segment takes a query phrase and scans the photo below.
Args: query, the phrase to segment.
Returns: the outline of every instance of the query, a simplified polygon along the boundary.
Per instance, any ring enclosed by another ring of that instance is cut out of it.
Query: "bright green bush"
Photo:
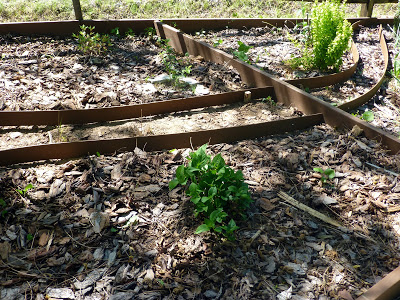
[[[345,18],[345,14],[344,3],[341,4],[338,0],[326,1],[319,3],[316,1],[313,6],[312,12],[311,31],[312,50],[314,63],[315,66],[321,69],[326,69],[330,67],[338,68],[342,63],[342,57],[345,51],[349,49],[351,36],[353,31],[350,23]]]

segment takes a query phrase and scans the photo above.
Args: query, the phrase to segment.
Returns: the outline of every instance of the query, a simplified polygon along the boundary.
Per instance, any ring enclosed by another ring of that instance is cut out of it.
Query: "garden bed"
[[[221,153],[228,165],[243,172],[254,202],[247,214],[247,219],[237,223],[240,227],[235,242],[223,242],[214,234],[193,234],[200,221],[193,217],[193,207],[181,188],[169,191],[168,185],[177,166],[182,163],[190,150],[183,149],[173,153],[165,152],[146,153],[140,149],[112,156],[93,156],[63,163],[28,165],[23,168],[1,169],[1,198],[5,200],[2,224],[1,256],[8,261],[0,270],[4,279],[2,295],[32,295],[57,295],[61,299],[73,294],[78,299],[86,297],[97,300],[115,293],[114,297],[152,299],[175,297],[208,299],[221,298],[273,299],[279,294],[290,293],[298,299],[329,299],[343,295],[359,295],[397,266],[400,260],[398,248],[400,191],[397,184],[400,162],[397,156],[387,156],[378,144],[353,133],[339,133],[322,124],[304,132],[232,144],[221,144],[210,147],[210,153]],[[312,208],[341,222],[346,229],[333,227],[287,204],[278,197],[278,191],[282,191]],[[313,167],[330,168],[335,171],[335,178],[327,184],[322,183],[320,174],[312,171]],[[20,195],[15,189],[22,190],[31,184],[35,187]]]
[[[367,139],[356,127],[350,132],[339,132],[326,125],[317,125],[308,130],[228,144],[219,144],[208,147],[211,154],[221,153],[228,165],[243,172],[254,202],[246,213],[246,219],[238,222],[239,228],[236,241],[225,241],[213,233],[193,234],[201,220],[193,217],[193,206],[182,188],[168,189],[177,167],[184,163],[190,149],[180,149],[173,151],[146,152],[146,148],[125,152],[121,148],[113,155],[98,154],[79,159],[0,168],[0,258],[4,261],[0,266],[2,279],[1,298],[10,298],[109,299],[291,299],[313,299],[352,298],[360,295],[400,264],[400,190],[397,183],[400,171],[399,156],[390,156],[377,142]],[[80,140],[160,134],[209,129],[254,123],[299,115],[296,109],[277,106],[271,97],[248,103],[202,109],[134,120],[75,126],[61,124],[57,127],[2,127],[0,138],[2,149],[21,145]],[[119,101],[126,96],[125,104],[146,103],[156,98],[139,94],[135,103],[129,96],[138,89],[118,90],[124,73],[130,70],[137,83],[146,84],[145,66],[151,66],[151,74],[158,75],[162,71],[155,58],[129,67],[126,55],[130,50],[118,50],[118,58],[106,57],[99,66],[88,57],[78,55],[71,39],[68,51],[76,61],[70,67],[60,59],[62,74],[70,72],[77,63],[84,67],[74,83],[97,93],[96,88],[106,92],[120,91]],[[21,79],[35,80],[32,74],[44,74],[41,95],[60,90],[59,82],[66,83],[67,79],[51,82],[53,71],[44,68],[35,70],[35,63],[22,65],[9,54],[3,72],[13,70],[9,65],[25,73],[18,79],[4,78],[16,86],[18,91],[34,94]],[[330,225],[282,201],[281,192],[341,223],[341,227]],[[215,74],[215,81],[225,74],[231,73],[218,92],[230,90],[232,82],[237,89],[243,88],[234,70],[224,68],[224,72]],[[74,102],[82,108],[115,105],[106,99],[99,102]],[[7,99],[25,100],[15,104],[21,109],[28,109],[29,101],[17,94],[6,94]],[[334,177],[325,183],[320,173],[312,170],[317,167],[334,171]],[[38,54],[32,46],[16,52],[27,51]],[[201,67],[214,66],[197,59]],[[175,97],[174,93],[163,94],[161,86],[160,96]],[[23,61],[38,60],[33,56],[26,56]],[[144,38],[144,43],[151,48],[153,43]],[[98,73],[108,80],[99,80]],[[6,110],[17,108],[7,105]],[[91,72],[86,78],[83,72]],[[215,66],[219,71],[224,66]]]

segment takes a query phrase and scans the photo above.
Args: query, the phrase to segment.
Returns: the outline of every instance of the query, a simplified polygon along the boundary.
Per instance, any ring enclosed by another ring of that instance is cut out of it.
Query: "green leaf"
[[[211,198],[215,196],[216,194],[217,196],[217,188],[214,186],[212,186],[208,191],[208,197]]]
[[[214,210],[210,215],[210,220],[214,222],[214,224],[218,216],[222,211],[222,208],[221,208]]]
[[[211,229],[205,224],[200,225],[197,229],[196,228],[195,234],[198,234],[209,231]]]
[[[189,187],[189,194],[193,196],[196,195],[198,195],[198,185],[196,183],[192,182]]]
[[[224,167],[225,166],[225,162],[221,155],[222,154],[219,154],[217,155],[213,158],[212,163],[217,170],[218,168],[218,170]]]
[[[210,200],[209,197],[202,196],[204,197],[201,198],[201,202],[203,202],[204,203],[209,201]]]
[[[7,205],[4,199],[2,198],[0,198],[0,206],[4,208],[7,206]]]
[[[29,241],[33,240],[33,235],[31,234],[27,234],[27,240]]]
[[[323,174],[324,173],[323,169],[318,167],[316,167],[312,169],[315,170],[313,171]]]
[[[25,193],[29,190],[34,188],[35,187],[31,184],[29,184],[24,188],[23,192]]]
[[[371,111],[365,111],[362,115],[362,119],[368,122],[370,122],[374,120],[374,113]]]
[[[335,171],[332,169],[329,168],[325,170],[324,173],[324,174],[328,176],[329,179],[333,179],[335,176]]]
[[[178,179],[174,179],[170,181],[169,184],[169,190],[171,190],[175,188],[179,183],[179,180]]]
[[[227,226],[228,230],[229,231],[231,232],[236,230],[240,228],[238,227],[233,219],[231,219]]]
[[[185,167],[182,165],[178,167],[176,171],[176,175],[177,179],[181,185],[182,185],[186,184],[187,180],[186,176],[185,175]]]
[[[113,234],[114,233],[118,232],[118,229],[114,228],[113,226],[110,230]]]

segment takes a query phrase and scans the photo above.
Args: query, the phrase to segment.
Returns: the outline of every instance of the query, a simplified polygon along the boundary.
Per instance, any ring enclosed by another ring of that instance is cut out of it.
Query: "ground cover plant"
[[[173,189],[179,184],[184,186],[188,184],[187,193],[190,196],[190,200],[195,204],[195,208],[194,212],[195,216],[201,215],[205,216],[204,223],[197,228],[195,232],[197,234],[212,230],[223,235],[230,240],[235,240],[234,232],[239,228],[236,224],[235,219],[241,218],[245,218],[245,211],[249,206],[252,201],[248,188],[248,185],[244,183],[243,173],[240,170],[236,171],[226,165],[224,160],[219,153],[213,158],[206,153],[207,143],[196,151],[189,154],[188,162],[187,166],[183,165],[179,166],[176,171],[176,178],[169,183],[169,188]]]

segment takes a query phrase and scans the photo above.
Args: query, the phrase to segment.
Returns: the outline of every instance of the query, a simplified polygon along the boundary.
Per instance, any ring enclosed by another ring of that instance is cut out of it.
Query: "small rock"
[[[218,294],[218,293],[212,290],[206,290],[208,291],[204,292],[204,296],[208,298],[216,298]]]
[[[97,260],[98,261],[102,259],[104,255],[104,248],[98,248],[94,251],[93,255],[93,259]]]
[[[46,296],[50,298],[67,299],[75,299],[75,297],[74,293],[71,289],[67,288],[48,288],[46,291]]]
[[[9,256],[9,254],[11,251],[11,246],[8,241],[1,243],[0,244],[0,257],[3,261],[7,261]]]
[[[94,270],[88,274],[85,280],[81,281],[75,281],[74,283],[74,287],[79,290],[82,290],[87,288],[93,285],[101,278],[103,270],[96,270],[98,269]]]
[[[10,138],[13,139],[15,139],[23,135],[22,134],[21,132],[11,132],[10,134]]]
[[[109,299],[110,300],[120,300],[133,299],[135,295],[135,293],[131,292],[119,292],[115,294],[110,296]]]
[[[145,284],[149,284],[153,281],[154,277],[154,272],[151,268],[146,271],[146,274],[143,281]]]

